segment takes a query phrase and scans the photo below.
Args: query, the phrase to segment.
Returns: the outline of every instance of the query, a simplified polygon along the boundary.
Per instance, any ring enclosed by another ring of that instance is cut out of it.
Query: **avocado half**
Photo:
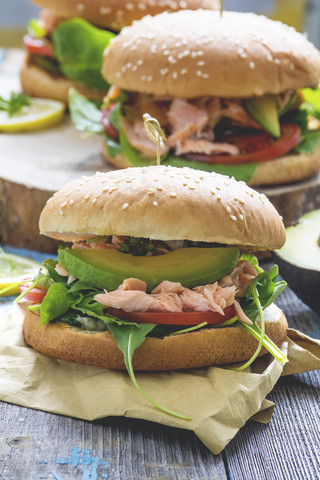
[[[285,279],[289,286],[296,294],[300,299],[318,313],[320,313],[320,208],[302,216],[298,224],[287,228],[287,237],[286,242],[282,249],[274,252],[275,257],[278,264],[281,276]]]

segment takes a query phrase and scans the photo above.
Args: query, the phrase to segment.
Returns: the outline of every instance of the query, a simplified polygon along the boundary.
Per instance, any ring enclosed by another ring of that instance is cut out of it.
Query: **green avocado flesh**
[[[251,114],[258,123],[269,133],[275,137],[280,137],[281,133],[279,120],[278,113],[276,97],[272,95],[266,95],[259,97],[255,97],[245,100],[246,107]]]
[[[320,313],[320,294],[319,296],[320,275],[320,208],[304,215],[296,226],[286,228],[287,236],[286,242],[283,248],[275,252],[276,260],[279,266],[281,276],[286,280],[289,286],[303,302],[310,306],[316,312]]]
[[[307,269],[320,271],[320,247],[319,243],[320,235],[320,209],[308,213],[301,217],[299,223],[295,226],[287,227],[286,232],[287,236],[285,245],[276,253],[281,257],[293,264]]]
[[[202,285],[215,282],[230,272],[235,266],[238,260],[239,250],[233,247],[219,248],[183,248],[175,250],[163,255],[153,256],[134,256],[130,254],[121,253],[112,249],[72,249],[68,248],[60,249],[58,255],[58,262],[77,278],[95,287],[111,291],[117,289],[126,278],[138,278],[145,281],[149,292],[164,280],[176,282],[181,282],[183,286],[191,288],[198,285]]]

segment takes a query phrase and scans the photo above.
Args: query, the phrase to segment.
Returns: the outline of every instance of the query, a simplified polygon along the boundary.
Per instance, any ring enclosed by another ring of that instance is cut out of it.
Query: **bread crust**
[[[290,183],[306,179],[316,174],[320,168],[320,141],[315,151],[311,154],[289,154],[277,159],[258,163],[258,166],[249,182],[249,186],[272,185]]]
[[[218,9],[220,5],[220,0],[185,0],[181,1],[165,0],[67,0],[33,0],[33,3],[40,7],[47,8],[56,16],[65,18],[80,17],[98,26],[106,28],[111,28],[115,30],[119,30],[146,15],[155,15],[164,11],[173,12],[182,8],[185,9],[195,10],[200,8],[207,9]]]
[[[104,100],[105,92],[96,89],[70,80],[63,76],[59,75],[54,75],[31,62],[28,56],[27,56],[21,67],[20,74],[20,80],[23,90],[28,94],[35,97],[48,98],[68,104],[68,92],[71,87],[76,88],[78,92],[90,99]]]
[[[170,14],[161,14],[154,17],[146,17],[133,25],[124,29],[109,45],[105,52],[102,72],[108,82],[126,90],[136,91],[161,96],[188,98],[210,96],[243,98],[267,94],[278,94],[290,89],[294,89],[317,85],[320,77],[320,53],[306,38],[291,27],[251,13],[232,12],[224,11],[222,17],[218,11],[181,11]]]
[[[257,341],[241,327],[224,327],[226,328],[207,329],[174,336],[168,336],[163,339],[153,338],[147,338],[144,342],[135,352],[133,358],[133,366],[135,370],[175,370],[241,362],[250,358],[257,346]],[[125,366],[122,352],[118,349],[116,341],[109,332],[89,332],[57,322],[39,326],[40,316],[27,310],[23,325],[23,333],[26,343],[41,353],[61,360],[105,368],[125,370]],[[270,339],[280,346],[287,336],[287,321],[282,311],[273,304],[265,310],[266,328],[266,333]],[[267,353],[263,348],[260,355]]]
[[[285,241],[285,229],[279,214],[266,196],[253,190],[244,183],[223,175],[186,168],[178,168],[167,166],[153,166],[141,168],[137,167],[103,173],[98,171],[96,175],[72,181],[50,199],[41,213],[39,224],[40,230],[45,235],[62,240],[73,235],[75,239],[81,235],[125,235],[162,240],[185,240],[222,243],[257,249],[274,249],[281,248]]]

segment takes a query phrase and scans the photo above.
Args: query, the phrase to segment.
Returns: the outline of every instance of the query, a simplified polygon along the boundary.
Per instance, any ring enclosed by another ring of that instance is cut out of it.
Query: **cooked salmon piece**
[[[237,155],[240,151],[238,147],[234,145],[227,143],[213,142],[203,139],[186,138],[182,141],[177,143],[176,154],[179,155],[189,153],[199,153],[209,155],[214,153],[219,154]]]
[[[172,101],[168,114],[168,118],[172,133],[168,137],[167,144],[172,147],[176,146],[177,142],[189,137],[193,134],[202,130],[208,122],[208,116],[205,109],[197,107],[186,100],[177,98]]]
[[[123,310],[129,312],[144,312],[148,311],[153,312],[183,312],[183,305],[178,295],[173,293],[152,294],[148,294],[140,290],[127,290],[119,289],[112,292],[106,292],[103,294],[98,294],[95,296],[95,300],[110,308],[110,307]]]

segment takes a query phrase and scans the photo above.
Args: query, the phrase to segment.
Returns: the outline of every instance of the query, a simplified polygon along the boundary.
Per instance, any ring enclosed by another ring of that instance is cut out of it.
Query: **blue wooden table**
[[[320,478],[320,377],[318,370],[304,374],[282,377],[267,398],[277,404],[271,422],[266,425],[250,421],[242,428],[221,454],[215,456],[204,446],[192,432],[175,429],[144,421],[114,417],[92,422],[47,413],[0,402],[0,478],[6,480],[24,480],[43,479],[68,480],[72,479],[89,480],[107,479],[116,480],[176,479],[247,480],[310,479],[315,480]],[[316,338],[320,338],[320,317],[307,307],[287,288],[277,302],[287,316],[290,326]],[[8,252],[24,255],[41,262],[49,255],[28,250],[12,248],[5,248]],[[0,298],[0,316],[4,315],[11,307],[12,298]]]

